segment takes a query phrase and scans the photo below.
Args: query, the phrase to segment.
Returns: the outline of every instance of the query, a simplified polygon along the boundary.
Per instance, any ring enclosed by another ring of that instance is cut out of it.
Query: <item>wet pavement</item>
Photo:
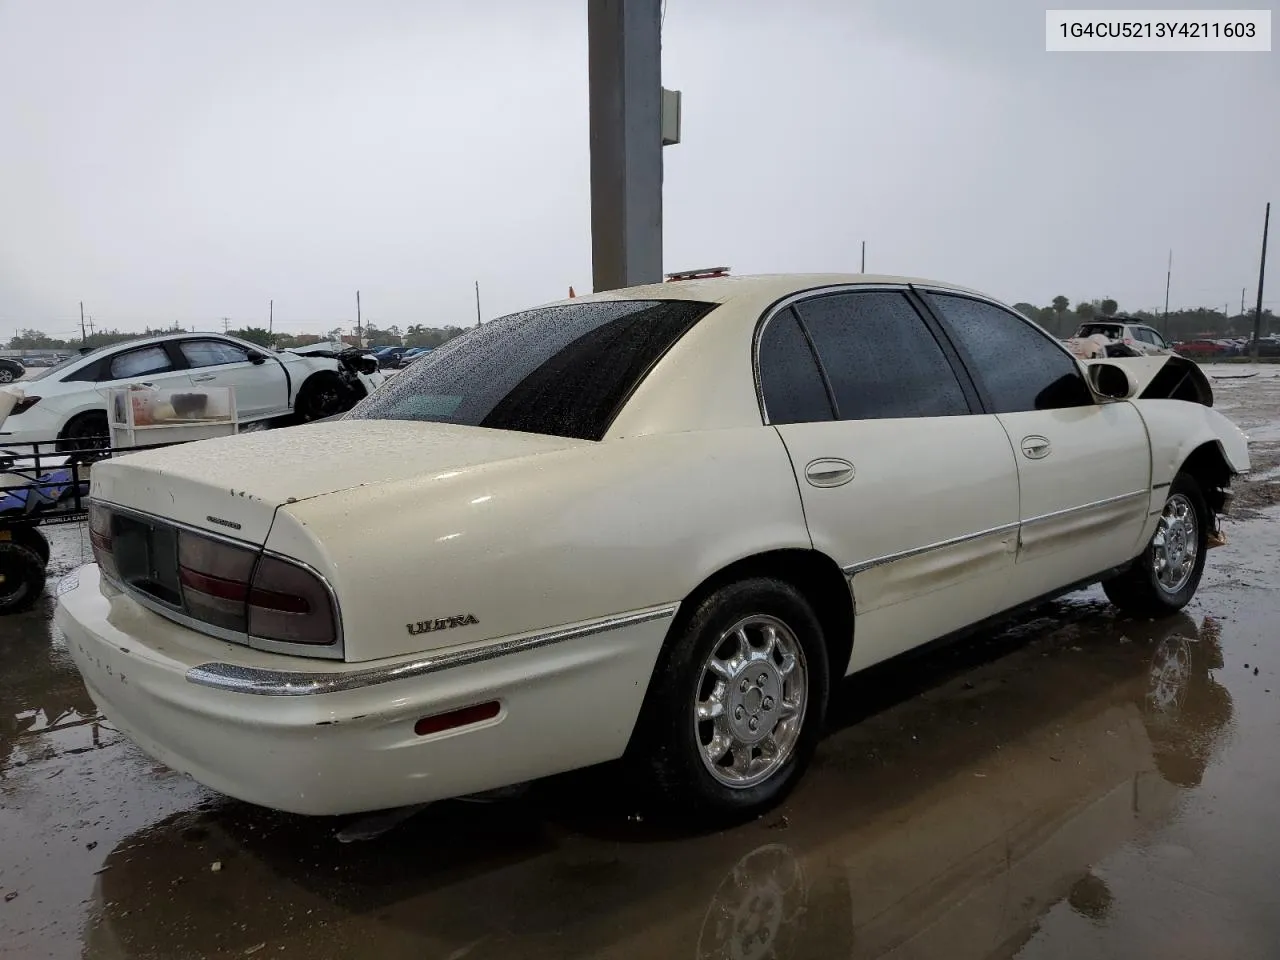
[[[1240,518],[1227,524],[1228,546],[1212,552],[1201,593],[1183,615],[1158,623],[1120,619],[1095,589],[1077,593],[1004,631],[879,667],[844,683],[832,728],[805,780],[787,803],[761,820],[716,834],[691,834],[628,803],[617,771],[607,767],[542,783],[513,800],[435,804],[374,839],[342,844],[335,835],[353,821],[280,815],[223,798],[148,760],[98,716],[49,620],[53,602],[0,622],[0,957],[111,958],[573,958],[988,958],[1269,958],[1280,957],[1280,589],[1280,368],[1264,368],[1257,378],[1214,383],[1222,407],[1254,437],[1255,481],[1239,484]],[[72,568],[88,553],[80,529],[55,531],[54,573]]]

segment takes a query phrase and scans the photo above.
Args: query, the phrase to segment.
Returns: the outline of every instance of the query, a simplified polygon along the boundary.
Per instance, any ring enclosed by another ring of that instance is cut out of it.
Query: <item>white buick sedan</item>
[[[62,582],[57,617],[90,693],[109,719],[153,757],[224,793],[264,806],[311,814],[351,813],[465,795],[625,756],[682,809],[724,817],[762,811],[795,784],[818,745],[837,678],[1095,581],[1120,608],[1148,617],[1178,611],[1195,592],[1235,475],[1249,468],[1245,436],[1214,409],[1207,381],[1180,357],[1080,363],[1041,329],[991,298],[939,283],[860,275],[727,278],[670,283],[583,297],[501,318],[442,346],[336,421],[131,455],[94,467],[91,537],[97,561]]]

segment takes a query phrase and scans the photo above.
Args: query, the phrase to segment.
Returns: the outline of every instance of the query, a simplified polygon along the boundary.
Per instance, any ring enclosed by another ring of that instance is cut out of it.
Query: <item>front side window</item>
[[[970,411],[958,379],[939,343],[902,292],[852,292],[819,296],[795,305],[801,321],[808,331],[832,389],[839,419],[849,420],[967,415]]]
[[[115,357],[110,361],[107,380],[124,379],[173,370],[171,361],[163,346],[154,345],[123,353]]]
[[[833,410],[814,355],[794,313],[788,309],[769,320],[760,339],[758,357],[761,391],[770,424],[800,423],[833,420]]]
[[[601,439],[626,400],[664,353],[716,304],[676,300],[617,300],[558,305],[513,314],[479,326],[416,359],[404,372],[353,408],[347,418],[430,421],[596,440]]]
[[[966,355],[969,367],[981,379],[995,414],[1092,405],[1094,400],[1077,363],[1058,343],[1020,317],[993,304],[957,295],[929,293],[927,299],[946,324],[949,333]]]
[[[224,341],[208,340],[196,340],[194,341],[181,341],[179,348],[190,367],[195,368],[245,362],[248,362],[248,352],[239,346]]]

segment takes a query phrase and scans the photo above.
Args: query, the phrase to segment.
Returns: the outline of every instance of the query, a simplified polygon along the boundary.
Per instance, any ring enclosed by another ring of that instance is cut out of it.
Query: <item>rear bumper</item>
[[[316,687],[327,692],[265,696],[191,681],[192,672],[212,662],[243,668],[250,673],[298,677],[369,673],[370,664],[338,664],[263,653],[214,640],[159,617],[123,595],[104,596],[96,565],[87,565],[61,583],[56,618],[92,698],[109,720],[152,757],[216,790],[251,803],[302,814],[343,814],[414,804],[496,788],[616,758],[626,749],[670,616],[513,652],[442,670],[396,678],[394,670],[379,683]],[[426,737],[414,733],[414,723],[424,717],[495,699],[502,705],[496,718]]]

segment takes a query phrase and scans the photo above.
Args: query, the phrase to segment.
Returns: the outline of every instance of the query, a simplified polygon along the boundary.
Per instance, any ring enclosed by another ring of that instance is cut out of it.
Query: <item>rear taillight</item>
[[[256,552],[183,531],[178,536],[178,578],[186,611],[191,617],[223,628],[243,632],[247,629],[245,606],[249,583],[257,556]]]
[[[190,616],[219,627],[248,634],[252,638],[284,643],[331,646],[337,639],[336,619],[328,588],[315,573],[290,561],[184,531],[179,534],[179,576],[185,608]]]
[[[248,596],[248,631],[251,637],[280,642],[314,645],[330,645],[337,641],[337,624],[329,590],[318,576],[304,567],[270,555],[263,555],[257,565]]]
[[[90,502],[88,509],[90,540],[95,560],[103,574],[114,580],[120,580],[114,554],[114,544],[112,528],[112,516],[110,511],[99,504]]]

